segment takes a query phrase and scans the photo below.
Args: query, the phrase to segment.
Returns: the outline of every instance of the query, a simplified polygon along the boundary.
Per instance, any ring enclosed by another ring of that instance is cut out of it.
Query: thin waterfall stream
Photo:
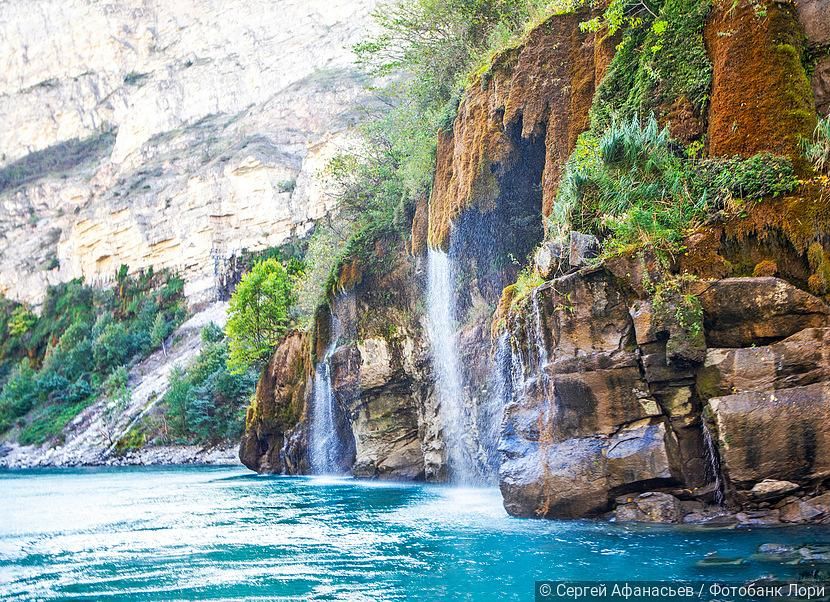
[[[341,322],[333,312],[331,316],[331,339],[326,349],[322,360],[317,364],[314,380],[311,419],[309,435],[309,458],[312,470],[316,474],[331,474],[341,472],[340,468],[343,446],[338,435],[337,414],[337,400],[332,381],[331,359],[343,334]]]
[[[714,499],[717,505],[723,506],[725,499],[723,482],[721,478],[721,470],[717,448],[709,428],[704,420],[702,426],[702,430],[706,456],[708,463],[706,475],[715,486]]]

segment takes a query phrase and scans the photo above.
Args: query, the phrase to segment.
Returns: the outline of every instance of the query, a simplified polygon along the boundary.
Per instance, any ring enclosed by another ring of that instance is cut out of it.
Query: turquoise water
[[[196,599],[343,600],[533,600],[536,579],[698,579],[743,580],[772,572],[770,565],[749,564],[712,570],[695,568],[695,562],[714,550],[725,556],[748,556],[761,543],[830,541],[827,528],[705,531],[655,526],[621,526],[589,521],[565,522],[512,519],[503,512],[498,491],[356,481],[350,479],[255,476],[241,468],[174,468],[45,470],[0,472],[0,599],[189,600]]]

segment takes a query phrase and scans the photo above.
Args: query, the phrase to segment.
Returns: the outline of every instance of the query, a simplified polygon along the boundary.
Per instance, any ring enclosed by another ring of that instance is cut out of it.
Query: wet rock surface
[[[659,306],[616,274],[637,272],[638,266],[617,266],[612,271],[603,267],[586,268],[553,280],[538,289],[536,306],[519,308],[508,321],[515,345],[529,355],[540,341],[546,346],[542,371],[523,376],[522,389],[505,411],[501,483],[507,509],[516,514],[542,516],[583,516],[613,510],[618,520],[684,522],[694,524],[754,526],[822,521],[823,511],[801,497],[781,502],[794,493],[819,492],[828,473],[828,384],[827,308],[821,300],[778,278],[758,277],[695,282],[693,286],[702,306],[702,336],[694,338],[673,319],[679,307],[663,300]],[[705,505],[646,511],[635,501],[643,491],[662,508],[675,490],[685,499]],[[538,311],[544,336],[531,336],[527,318]],[[568,449],[584,448],[587,440],[599,455],[590,463],[589,454],[568,453]],[[563,488],[559,479],[564,470],[575,492]],[[726,496],[724,509],[711,505]]]

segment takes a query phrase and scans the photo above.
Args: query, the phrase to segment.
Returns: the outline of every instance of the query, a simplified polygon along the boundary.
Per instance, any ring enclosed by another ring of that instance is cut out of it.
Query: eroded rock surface
[[[374,0],[289,0],[265,6],[242,1],[93,3],[85,0],[31,2],[17,0],[0,4],[0,56],[8,57],[0,76],[0,120],[4,125],[0,154],[0,292],[13,298],[38,304],[47,285],[82,276],[93,283],[111,278],[121,263],[133,269],[166,267],[181,271],[187,280],[186,293],[192,301],[208,301],[222,295],[235,274],[234,261],[242,252],[276,245],[304,232],[331,208],[316,176],[329,155],[352,144],[349,131],[357,107],[366,102],[361,76],[355,72],[349,47],[364,35]]]
[[[506,325],[523,371],[505,413],[502,441],[501,487],[509,512],[524,516],[590,516],[610,510],[621,493],[635,494],[616,511],[619,520],[658,520],[632,500],[638,492],[653,491],[711,503],[720,487],[725,489],[730,502],[748,509],[740,523],[757,524],[774,518],[751,515],[765,501],[779,499],[805,486],[820,484],[828,475],[828,396],[827,308],[821,300],[780,279],[768,277],[694,281],[702,311],[699,335],[689,335],[689,325],[679,323],[676,303],[668,298],[652,303],[646,291],[637,289],[615,275],[620,265],[612,271],[603,266],[586,268],[544,284],[509,314]],[[788,521],[807,521],[811,510],[795,505],[788,509]],[[670,511],[665,520],[676,523],[684,514],[698,513],[705,522],[712,512],[699,510]],[[702,422],[707,417],[715,449],[708,443]],[[771,482],[794,481],[782,489],[769,486]],[[637,272],[633,264],[625,272]]]

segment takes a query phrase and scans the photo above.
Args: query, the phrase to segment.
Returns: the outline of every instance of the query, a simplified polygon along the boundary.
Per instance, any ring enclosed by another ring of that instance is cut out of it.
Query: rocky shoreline
[[[205,465],[240,465],[235,442],[211,447],[188,445],[150,446],[130,451],[122,455],[106,455],[103,450],[99,456],[86,456],[82,458],[66,458],[48,455],[41,448],[5,443],[0,446],[0,468],[13,469],[52,467],[103,466],[148,466],[200,464]]]
[[[645,522],[696,525],[715,528],[763,527],[814,524],[830,524],[830,492],[816,493],[801,490],[797,484],[787,481],[766,480],[758,484],[749,493],[749,499],[739,506],[711,504],[689,497],[685,499],[668,493],[655,491],[617,497],[615,510],[603,517],[615,522]]]

